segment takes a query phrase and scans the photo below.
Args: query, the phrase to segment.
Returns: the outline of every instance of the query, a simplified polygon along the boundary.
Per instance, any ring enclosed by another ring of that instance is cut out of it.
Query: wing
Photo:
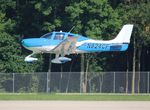
[[[77,40],[78,37],[67,37],[67,39],[63,41],[57,46],[53,49],[53,51],[56,55],[60,55],[63,56],[68,55],[72,53],[75,53],[76,48],[76,44]]]

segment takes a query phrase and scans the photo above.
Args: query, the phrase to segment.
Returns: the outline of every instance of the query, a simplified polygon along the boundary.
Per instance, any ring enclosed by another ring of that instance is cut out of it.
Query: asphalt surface
[[[150,101],[0,101],[0,110],[150,110]]]

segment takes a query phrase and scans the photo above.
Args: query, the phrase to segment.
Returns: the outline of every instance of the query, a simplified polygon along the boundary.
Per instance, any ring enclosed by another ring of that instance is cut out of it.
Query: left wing
[[[67,39],[63,41],[57,46],[52,50],[56,55],[56,56],[59,55],[63,56],[68,55],[72,53],[75,53],[76,48],[76,44],[77,40],[78,37],[67,37]]]

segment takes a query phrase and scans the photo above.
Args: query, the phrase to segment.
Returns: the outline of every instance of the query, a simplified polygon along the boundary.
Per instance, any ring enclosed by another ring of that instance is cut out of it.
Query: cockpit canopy
[[[40,37],[43,38],[44,38],[56,40],[64,40],[65,34],[66,33],[62,33],[58,32],[59,33],[55,32],[51,32],[53,33],[48,33]]]
[[[66,39],[68,37],[78,37],[78,41],[81,41],[89,39],[80,35],[66,32],[50,32],[52,33],[43,34],[45,35],[41,36],[41,38],[44,38],[52,40],[57,40],[61,41]]]
[[[52,38],[52,33],[46,33],[48,34],[43,34],[45,35],[41,36],[41,38],[45,38],[50,39]]]
[[[71,34],[69,34],[65,32],[53,32],[45,34],[42,36],[40,37],[43,38],[55,40],[63,40],[68,36],[73,37],[75,36],[70,33]],[[65,35],[66,35],[66,36],[65,37]]]

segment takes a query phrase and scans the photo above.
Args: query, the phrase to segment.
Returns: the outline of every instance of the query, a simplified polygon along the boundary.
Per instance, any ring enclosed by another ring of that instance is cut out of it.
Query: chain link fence
[[[53,93],[51,92],[58,93],[79,93],[83,92],[92,93],[131,93],[133,88],[133,81],[134,83],[134,87],[136,91],[134,92],[143,93],[149,93],[150,91],[150,72],[146,72],[134,73],[137,75],[134,80],[132,77],[133,76],[132,72],[100,72],[94,73],[74,72],[46,72],[44,73],[0,73],[0,91],[1,93],[5,92],[18,93]]]

